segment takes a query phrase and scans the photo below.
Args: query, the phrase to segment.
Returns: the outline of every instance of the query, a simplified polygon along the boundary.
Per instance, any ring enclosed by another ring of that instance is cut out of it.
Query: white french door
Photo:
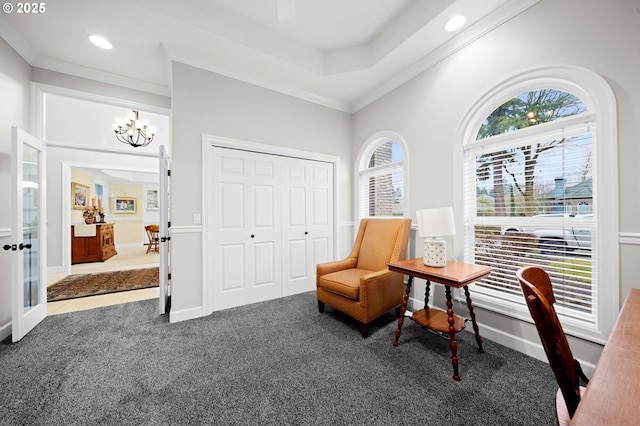
[[[16,342],[20,340],[47,316],[46,294],[47,281],[46,266],[46,151],[44,143],[18,128],[12,126],[12,226],[12,242],[3,248],[13,255],[11,275],[12,291],[12,341]]]
[[[170,287],[169,273],[170,274],[169,254],[170,250],[170,160],[166,152],[165,147],[161,145],[160,148],[159,164],[160,180],[160,190],[159,205],[160,209],[159,246],[160,255],[159,274],[159,311],[160,315],[166,314],[169,307]]]

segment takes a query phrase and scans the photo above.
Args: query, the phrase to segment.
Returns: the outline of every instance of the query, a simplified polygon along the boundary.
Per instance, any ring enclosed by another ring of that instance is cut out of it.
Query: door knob
[[[307,235],[308,235],[308,232],[306,230],[304,234]]]
[[[253,234],[251,234],[251,238],[254,238],[256,236]]]
[[[32,244],[29,243],[27,244],[20,243],[19,248],[21,250],[25,249],[23,248],[30,249],[32,248]]]
[[[17,245],[15,244],[11,245],[7,244],[6,243],[3,247],[4,250],[11,250],[16,251],[17,249]]]

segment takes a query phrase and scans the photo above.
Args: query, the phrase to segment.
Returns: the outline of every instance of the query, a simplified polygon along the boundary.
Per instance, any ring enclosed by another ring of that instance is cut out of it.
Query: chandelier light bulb
[[[153,139],[156,133],[154,128],[149,127],[149,121],[146,119],[140,119],[139,114],[137,110],[128,111],[126,118],[116,118],[113,128],[117,139],[121,142],[136,147],[140,147],[149,145]]]

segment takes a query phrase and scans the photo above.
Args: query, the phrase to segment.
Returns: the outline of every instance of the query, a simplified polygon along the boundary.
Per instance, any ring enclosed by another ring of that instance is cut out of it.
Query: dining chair
[[[150,251],[159,252],[159,225],[149,225],[145,226],[145,230],[148,238],[147,249],[146,253],[148,254]]]
[[[556,301],[554,294],[550,277],[542,268],[534,266],[519,268],[516,274],[522,288],[527,305],[536,327],[553,373],[559,386],[555,401],[557,421],[559,425],[569,425],[579,403],[585,388],[581,384],[581,380],[585,385],[588,381],[579,363],[574,357],[563,329],[553,305]]]

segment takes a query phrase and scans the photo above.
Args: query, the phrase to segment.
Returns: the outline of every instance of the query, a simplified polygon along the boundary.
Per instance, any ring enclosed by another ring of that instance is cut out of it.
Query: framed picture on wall
[[[159,209],[158,193],[158,189],[147,189],[146,192],[146,208],[149,210],[155,210]]]
[[[114,202],[113,211],[116,213],[135,213],[137,209],[137,203],[136,198],[130,197],[115,197]]]
[[[75,182],[72,182],[71,194],[72,206],[73,209],[78,209],[83,210],[89,206],[89,187]]]

